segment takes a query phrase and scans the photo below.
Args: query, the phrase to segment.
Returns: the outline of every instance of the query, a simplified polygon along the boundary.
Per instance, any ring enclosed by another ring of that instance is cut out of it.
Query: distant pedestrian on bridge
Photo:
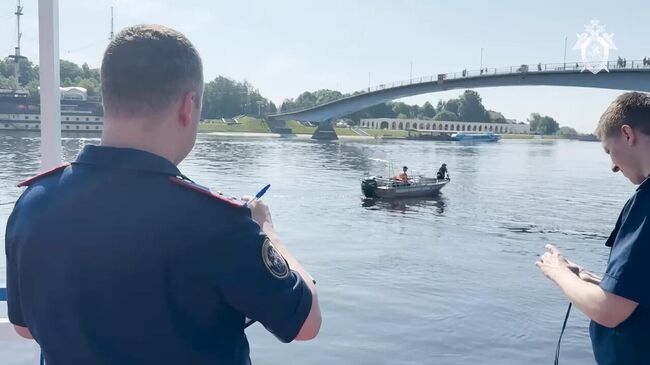
[[[650,270],[650,97],[646,94],[633,92],[621,95],[610,105],[601,117],[596,130],[605,151],[610,157],[612,172],[620,172],[638,188],[622,209],[614,228],[605,244],[610,250],[607,268],[602,278],[565,259],[555,247],[547,244],[546,251],[536,264],[545,275],[559,286],[570,302],[591,319],[590,334],[595,359],[599,365],[638,365],[650,363]]]
[[[21,183],[26,187],[9,218],[6,233],[8,315],[20,336],[36,339],[48,365],[78,364],[163,365],[192,364],[250,364],[249,344],[244,331],[248,318],[259,322],[282,342],[313,339],[319,331],[321,319],[314,281],[274,233],[269,208],[262,203],[233,201],[194,183],[176,167],[193,149],[201,113],[204,85],[202,64],[198,52],[186,37],[171,28],[153,25],[127,27],[110,42],[101,64],[101,84],[105,116],[101,145],[86,145],[74,162]]]

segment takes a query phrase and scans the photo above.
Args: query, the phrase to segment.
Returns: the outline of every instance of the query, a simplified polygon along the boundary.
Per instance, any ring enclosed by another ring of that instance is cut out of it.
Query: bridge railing
[[[506,75],[528,73],[561,72],[565,71],[570,72],[582,71],[585,67],[585,62],[566,62],[568,63],[524,64],[518,66],[500,67],[494,68],[486,67],[482,69],[464,70],[456,72],[444,73],[436,75],[419,77],[378,85],[352,93],[355,95],[408,85],[438,81],[455,80],[476,77],[483,77],[497,75]],[[618,61],[611,61],[607,62],[607,68],[611,70],[625,70],[648,69],[650,72],[650,60],[644,63],[644,60],[627,60],[622,63]]]
[[[287,111],[286,113],[297,113],[327,104],[351,97],[392,88],[410,85],[433,82],[443,82],[447,81],[479,77],[485,77],[501,75],[530,74],[536,73],[579,72],[585,69],[585,62],[567,62],[565,63],[550,63],[524,64],[517,66],[500,67],[494,68],[486,67],[482,69],[464,70],[457,72],[444,73],[435,75],[418,77],[389,83],[381,84],[361,90],[357,91],[338,99],[332,100],[326,103],[296,110]],[[632,70],[645,69],[650,71],[650,59],[642,60],[608,61],[606,65],[608,70]],[[285,112],[281,112],[278,114],[285,114]]]

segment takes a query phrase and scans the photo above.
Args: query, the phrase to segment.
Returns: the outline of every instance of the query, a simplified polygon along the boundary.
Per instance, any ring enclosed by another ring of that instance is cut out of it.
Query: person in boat
[[[601,117],[597,129],[597,134],[605,151],[610,156],[612,172],[622,172],[627,179],[638,187],[622,209],[614,228],[605,244],[610,250],[606,271],[602,278],[565,259],[556,247],[547,244],[545,251],[536,264],[543,273],[558,286],[571,303],[591,319],[589,330],[595,359],[599,365],[633,365],[650,363],[650,290],[648,283],[650,276],[650,182],[650,98],[647,94],[633,92],[623,94],[614,100]]]
[[[443,163],[439,169],[438,169],[436,178],[439,179],[443,179],[450,178],[449,175],[446,163]]]
[[[173,29],[156,25],[142,25],[126,28],[109,43],[101,67],[101,83],[105,115],[101,146],[87,145],[71,165],[65,165],[21,183],[26,187],[8,220],[6,235],[8,314],[20,336],[37,339],[47,364],[250,364],[249,345],[244,330],[247,318],[260,322],[282,342],[313,339],[319,331],[321,319],[314,281],[274,233],[269,207],[260,201],[247,206],[224,197],[192,182],[176,168],[194,147],[202,105],[204,84],[201,57],[187,38]]]
[[[408,176],[407,172],[408,168],[407,166],[403,166],[403,170],[395,178],[395,179],[404,183],[407,183],[408,181]]]

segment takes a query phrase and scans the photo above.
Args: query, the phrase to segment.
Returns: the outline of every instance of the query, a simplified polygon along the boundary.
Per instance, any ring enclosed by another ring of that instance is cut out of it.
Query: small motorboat
[[[501,136],[497,134],[489,132],[490,133],[455,133],[451,135],[452,140],[457,141],[466,141],[487,142],[496,142],[500,140]]]
[[[379,176],[364,177],[361,181],[361,189],[364,195],[369,198],[383,198],[387,199],[398,198],[408,198],[433,196],[437,195],[444,186],[450,182],[450,178],[444,179],[429,178],[422,176],[417,176],[410,178],[405,182],[395,178],[386,178]]]

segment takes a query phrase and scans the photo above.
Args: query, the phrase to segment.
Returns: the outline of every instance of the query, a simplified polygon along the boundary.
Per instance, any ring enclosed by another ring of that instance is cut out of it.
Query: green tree
[[[530,130],[536,132],[547,135],[555,134],[559,128],[559,124],[552,117],[546,116],[542,116],[538,113],[531,113],[531,115],[528,119],[530,126]]]
[[[398,115],[394,112],[392,103],[381,103],[362,110],[353,113],[346,116],[345,117],[352,119],[356,124],[360,119],[367,118],[394,118]]]
[[[470,90],[465,90],[465,92],[459,97],[460,103],[458,111],[458,115],[459,119],[463,121],[476,122],[489,122],[489,118],[485,108],[482,104],[482,100],[480,96],[476,91]]]
[[[408,104],[401,102],[395,102],[397,103],[393,103],[392,109],[395,114],[399,116],[402,115],[404,119],[405,118],[409,118],[410,114],[410,107]]]
[[[76,85],[74,86],[78,86],[86,89],[87,90],[87,94],[91,96],[97,96],[101,93],[99,81],[92,79],[88,78],[90,79],[83,79]]]
[[[409,114],[410,118],[421,118],[422,114],[421,108],[416,104],[409,106]]]
[[[26,58],[19,59],[20,72],[19,77],[19,85],[25,85],[35,80],[38,81],[38,66],[36,66]],[[7,85],[3,88],[13,88],[15,83],[14,81],[15,71],[15,64],[14,60],[7,57],[3,60],[0,60],[0,77],[4,77],[2,83]],[[8,79],[9,84],[6,83]]]
[[[271,101],[269,103],[269,113],[277,113],[277,108],[275,104]]]
[[[545,116],[540,120],[539,129],[539,130],[542,134],[547,135],[551,135],[556,133],[559,128],[559,124],[552,118],[547,116]]]
[[[293,105],[293,101],[290,99],[285,99],[281,105],[280,106],[280,112],[287,112],[293,110],[292,103]]]
[[[493,111],[487,111],[490,121],[490,122],[495,123],[506,123],[506,120],[502,113]]]
[[[439,100],[436,106],[436,112],[438,113],[442,111],[445,105],[445,103],[441,100]]]
[[[529,118],[527,120],[529,124],[530,128],[530,130],[534,132],[538,132],[539,124],[542,117],[539,113],[531,113]]]
[[[436,113],[435,109],[431,103],[427,101],[423,104],[422,111],[422,115],[424,118],[431,119],[435,117]]]
[[[9,78],[5,77],[4,75],[0,75],[0,89],[10,89],[14,86],[14,82]]]
[[[459,115],[460,101],[459,99],[451,99],[444,103],[443,110],[445,110],[455,114],[457,116]]]
[[[454,113],[444,110],[437,114],[436,114],[433,120],[440,121],[457,121],[457,117]]]
[[[313,93],[313,94],[315,98],[315,105],[325,104],[326,103],[340,99],[344,96],[341,92],[327,89],[321,89]]]
[[[79,66],[72,62],[64,60],[60,60],[60,79],[69,81],[67,86],[77,86],[73,84],[75,79],[82,78],[83,74],[82,70]]]
[[[562,127],[561,126],[557,132],[558,135],[564,138],[574,138],[578,135],[577,131],[573,128],[565,126]]]

